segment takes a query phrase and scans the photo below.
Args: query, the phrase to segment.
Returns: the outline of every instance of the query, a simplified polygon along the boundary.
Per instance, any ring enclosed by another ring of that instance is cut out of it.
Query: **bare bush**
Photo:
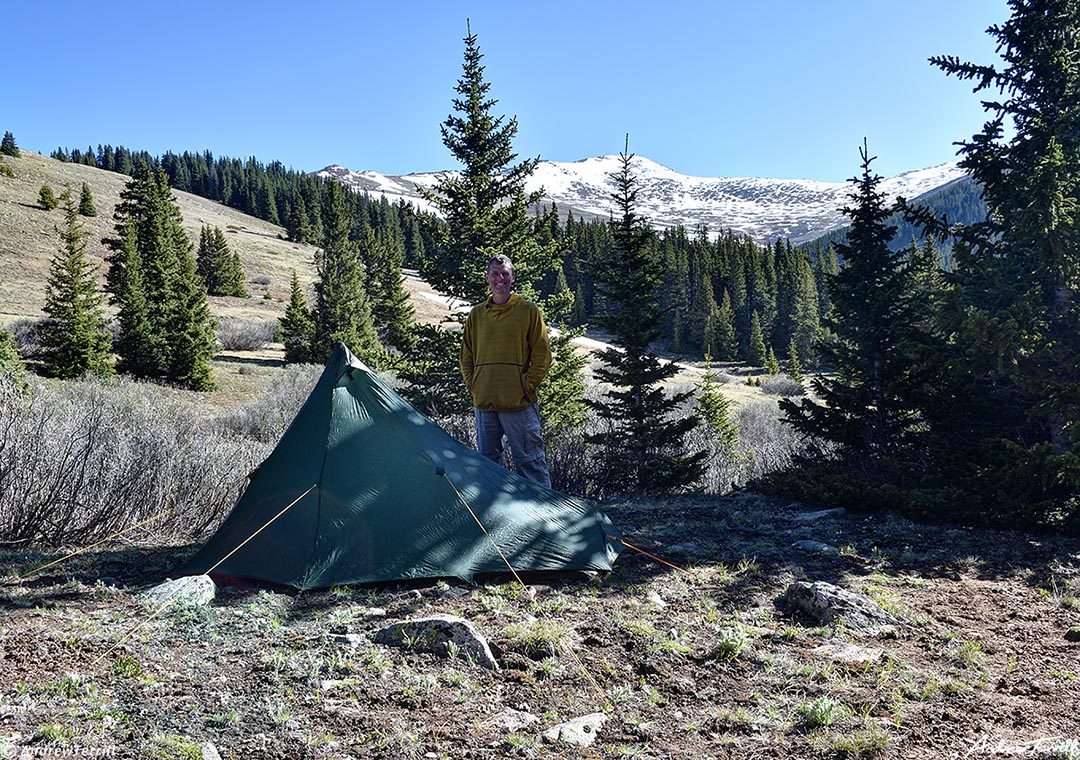
[[[776,396],[787,397],[793,397],[804,396],[806,392],[802,384],[785,374],[780,374],[766,378],[762,381],[760,385],[762,391],[767,394]]]
[[[13,383],[0,379],[0,540],[48,545],[91,542],[153,517],[154,521],[138,536],[159,541],[196,538],[234,503],[253,464],[266,456],[266,447],[224,432],[218,423],[206,417],[204,410],[168,389],[128,380],[87,380],[48,385],[33,379],[29,391],[20,391]]]
[[[247,351],[261,350],[269,343],[274,342],[277,331],[277,320],[258,320],[235,317],[227,317],[220,320],[217,329],[217,339],[224,350]]]
[[[324,368],[310,364],[291,364],[274,378],[260,396],[250,403],[231,410],[221,418],[221,427],[233,434],[265,444],[275,444],[291,422],[314,387]]]
[[[41,340],[44,326],[47,322],[46,318],[35,319],[31,318],[25,318],[14,321],[7,325],[6,329],[10,332],[14,339],[16,347],[20,355],[25,358],[36,358],[43,354]]]
[[[746,467],[741,482],[757,479],[765,474],[788,467],[796,455],[804,451],[806,446],[800,435],[789,426],[783,424],[777,402],[771,398],[739,406],[734,417],[741,433],[738,448],[746,458]]]
[[[267,286],[271,284],[272,280],[270,276],[266,275],[256,275],[249,278],[249,282],[253,284],[263,286]]]

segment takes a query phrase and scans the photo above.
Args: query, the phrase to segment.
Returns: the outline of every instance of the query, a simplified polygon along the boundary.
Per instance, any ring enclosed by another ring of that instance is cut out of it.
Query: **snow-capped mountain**
[[[631,163],[638,187],[638,213],[658,229],[683,224],[690,232],[704,225],[712,234],[729,229],[763,242],[784,237],[796,243],[812,239],[849,223],[840,210],[850,203],[851,183],[829,183],[800,179],[730,178],[701,178],[681,174],[639,155]],[[545,198],[556,203],[561,212],[571,211],[576,218],[608,217],[613,211],[611,174],[620,169],[619,156],[604,156],[567,163],[541,161],[526,187],[531,190],[543,187]],[[435,210],[417,193],[417,187],[432,188],[444,172],[399,175],[385,175],[371,171],[355,172],[334,164],[316,174],[334,178],[352,189],[385,196],[392,202],[402,198],[427,211]],[[965,176],[955,161],[935,167],[908,172],[883,180],[877,188],[891,200],[900,195],[911,200]]]

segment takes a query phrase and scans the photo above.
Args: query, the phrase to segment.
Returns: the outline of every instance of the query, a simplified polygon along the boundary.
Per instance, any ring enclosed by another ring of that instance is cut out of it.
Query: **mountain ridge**
[[[750,177],[699,177],[684,175],[643,156],[633,156],[631,168],[638,181],[638,212],[658,229],[682,226],[693,231],[704,226],[712,237],[728,229],[767,243],[779,238],[802,244],[848,224],[842,210],[849,202],[851,182],[835,183],[804,179],[777,179]],[[569,212],[580,218],[607,218],[614,210],[608,175],[618,170],[619,156],[607,155],[570,162],[541,161],[525,186],[528,192],[543,188],[544,204],[555,203],[562,212]],[[331,165],[311,174],[335,179],[351,189],[396,200],[403,199],[426,211],[436,211],[420,194],[417,187],[433,188],[440,177],[454,171],[421,172],[403,175],[388,175],[369,170],[355,171],[339,165]],[[890,202],[898,196],[915,199],[967,176],[956,161],[884,178],[878,188]]]

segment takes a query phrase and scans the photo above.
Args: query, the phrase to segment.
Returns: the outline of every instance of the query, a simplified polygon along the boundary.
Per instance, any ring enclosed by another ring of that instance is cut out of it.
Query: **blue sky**
[[[525,3],[512,0],[381,0],[237,1],[38,3],[17,0],[7,6],[0,60],[6,83],[0,95],[0,130],[10,130],[21,147],[47,153],[56,148],[110,143],[153,152],[211,149],[214,154],[274,160],[307,172],[335,162],[351,169],[398,173],[456,168],[438,133],[461,71],[467,17],[478,40],[497,113],[518,117],[517,153],[563,162],[619,152],[628,132],[631,151],[686,174],[705,177],[752,176],[842,181],[858,171],[858,148],[867,137],[878,173],[889,176],[955,159],[955,145],[979,130],[985,117],[971,85],[948,77],[927,63],[929,55],[950,54],[982,64],[1000,61],[985,28],[1008,18],[1006,0],[644,0]]]

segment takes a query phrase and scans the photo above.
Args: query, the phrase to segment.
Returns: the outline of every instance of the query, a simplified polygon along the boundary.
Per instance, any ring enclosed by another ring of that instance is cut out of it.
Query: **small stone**
[[[660,609],[664,609],[667,605],[657,591],[650,591],[647,595],[647,599],[651,604]]]
[[[810,540],[801,540],[791,544],[792,548],[807,552],[824,554],[837,557],[840,553],[839,549],[830,545],[821,542]]]
[[[502,730],[508,732],[515,732],[532,725],[540,723],[540,719],[528,712],[511,708],[507,708],[483,721],[481,725],[486,728]]]
[[[579,748],[587,747],[595,741],[599,730],[607,720],[607,715],[601,712],[589,714],[558,725],[546,730],[543,734],[544,739],[550,743],[561,744]]]
[[[145,605],[153,610],[161,607],[182,605],[207,606],[214,600],[216,593],[216,587],[212,579],[208,575],[185,576],[174,580],[169,580],[142,593],[139,597]]]
[[[829,517],[845,515],[847,511],[843,508],[835,508],[809,512],[802,512],[793,516],[794,520],[805,522],[810,522],[820,520]]]
[[[846,643],[824,644],[813,649],[813,653],[837,662],[848,664],[871,664],[879,661],[886,655],[886,650],[879,648],[868,648]]]

